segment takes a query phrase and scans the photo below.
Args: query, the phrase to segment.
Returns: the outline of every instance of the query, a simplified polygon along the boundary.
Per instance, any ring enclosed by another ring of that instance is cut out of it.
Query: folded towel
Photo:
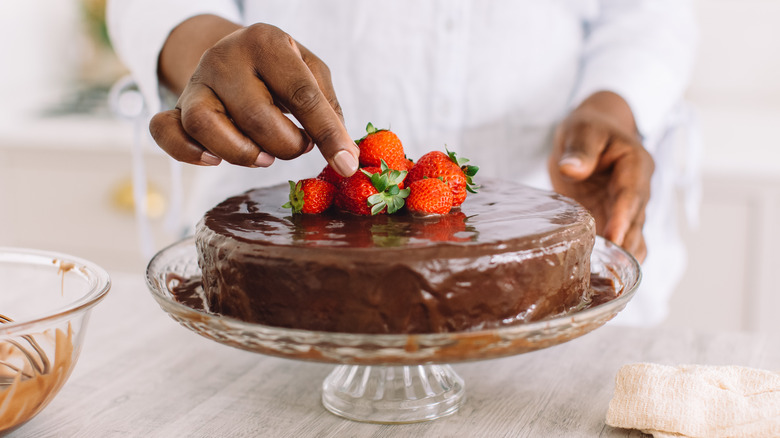
[[[640,430],[657,438],[678,437],[707,438],[765,437],[780,437],[780,373],[735,366],[713,366],[687,365],[676,367],[653,364],[631,364],[621,368],[617,374],[615,391],[607,412],[606,422],[609,426]]]

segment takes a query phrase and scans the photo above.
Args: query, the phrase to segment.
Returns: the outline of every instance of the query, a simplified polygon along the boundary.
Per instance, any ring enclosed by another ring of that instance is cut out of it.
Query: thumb
[[[595,128],[590,125],[584,124],[569,130],[563,135],[563,146],[561,155],[558,162],[558,168],[561,174],[571,179],[578,181],[586,179],[593,173],[597,166],[601,155],[609,138],[607,131]]]

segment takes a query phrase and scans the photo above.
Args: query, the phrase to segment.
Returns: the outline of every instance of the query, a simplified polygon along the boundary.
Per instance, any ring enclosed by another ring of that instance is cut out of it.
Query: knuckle
[[[173,125],[179,123],[178,119],[169,112],[158,113],[150,119],[149,130],[152,137],[160,148],[177,161],[190,163],[198,160],[188,150],[187,139],[182,137],[181,131]]]
[[[640,155],[642,160],[645,164],[650,172],[654,172],[655,168],[655,161],[651,154],[644,147],[640,147],[641,150]]]
[[[342,118],[343,118],[343,111],[341,106],[338,100],[334,97],[333,97],[328,100],[328,101],[330,105],[338,115]]]
[[[311,54],[307,54],[306,59],[307,65],[312,72],[316,77],[326,79],[324,80],[331,81],[331,72],[329,67],[321,60],[315,55]]]
[[[246,27],[246,33],[254,39],[262,39],[278,37],[281,35],[286,35],[286,33],[279,28],[273,25],[265,23],[255,23]]]
[[[289,95],[289,103],[291,107],[304,114],[308,113],[315,109],[321,100],[321,94],[319,89],[316,85],[309,83],[296,83],[292,85]]]
[[[246,102],[238,106],[238,115],[234,118],[234,122],[240,130],[251,137],[264,134],[262,133],[267,130],[273,116],[269,105],[261,104],[254,102]]]
[[[182,126],[187,133],[193,137],[197,138],[200,137],[207,132],[214,122],[214,114],[207,109],[196,106],[182,113]]]
[[[327,124],[320,129],[320,131],[313,133],[315,141],[318,145],[327,147],[329,145],[333,145],[338,139],[340,135],[340,131],[338,126],[334,124]]]
[[[149,125],[149,130],[152,137],[158,144],[162,141],[164,141],[164,135],[166,128],[168,124],[166,119],[167,115],[163,113],[156,113],[151,119]]]
[[[289,44],[292,39],[286,32],[275,26],[264,23],[256,23],[246,28],[246,37],[248,40],[249,46],[254,53],[264,53],[270,47],[274,47],[281,45]]]

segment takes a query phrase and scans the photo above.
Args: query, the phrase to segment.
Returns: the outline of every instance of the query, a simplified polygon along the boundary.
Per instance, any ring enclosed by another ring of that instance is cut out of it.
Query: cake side
[[[486,184],[474,203],[470,197],[460,211],[439,219],[409,217],[389,218],[361,218],[335,214],[297,220],[316,224],[313,231],[276,211],[273,200],[280,188],[261,189],[226,201],[207,214],[198,226],[197,248],[211,310],[247,321],[270,325],[311,330],[370,333],[423,333],[482,329],[515,322],[540,320],[578,305],[590,285],[590,255],[595,239],[594,222],[585,209],[567,198],[519,185],[501,186]],[[445,222],[443,235],[433,236],[431,225]]]
[[[375,263],[368,259],[362,262],[320,263],[310,259],[299,260],[274,257],[253,257],[228,238],[204,230],[204,239],[197,241],[202,258],[204,285],[212,310],[247,321],[276,326],[326,331],[370,333],[425,333],[470,330],[493,327],[509,323],[534,321],[563,312],[579,304],[589,285],[592,236],[583,230],[579,238],[536,250],[504,253],[471,258],[433,259],[409,263],[401,261],[393,264]]]

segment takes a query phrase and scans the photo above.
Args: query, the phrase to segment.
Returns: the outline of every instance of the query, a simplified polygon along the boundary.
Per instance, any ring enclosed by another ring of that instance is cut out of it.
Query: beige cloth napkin
[[[617,374],[615,391],[607,412],[606,423],[613,427],[641,430],[657,438],[678,437],[712,438],[761,437],[780,437],[780,373],[735,366],[717,366],[685,365],[676,367],[654,364],[631,364],[621,368]]]

